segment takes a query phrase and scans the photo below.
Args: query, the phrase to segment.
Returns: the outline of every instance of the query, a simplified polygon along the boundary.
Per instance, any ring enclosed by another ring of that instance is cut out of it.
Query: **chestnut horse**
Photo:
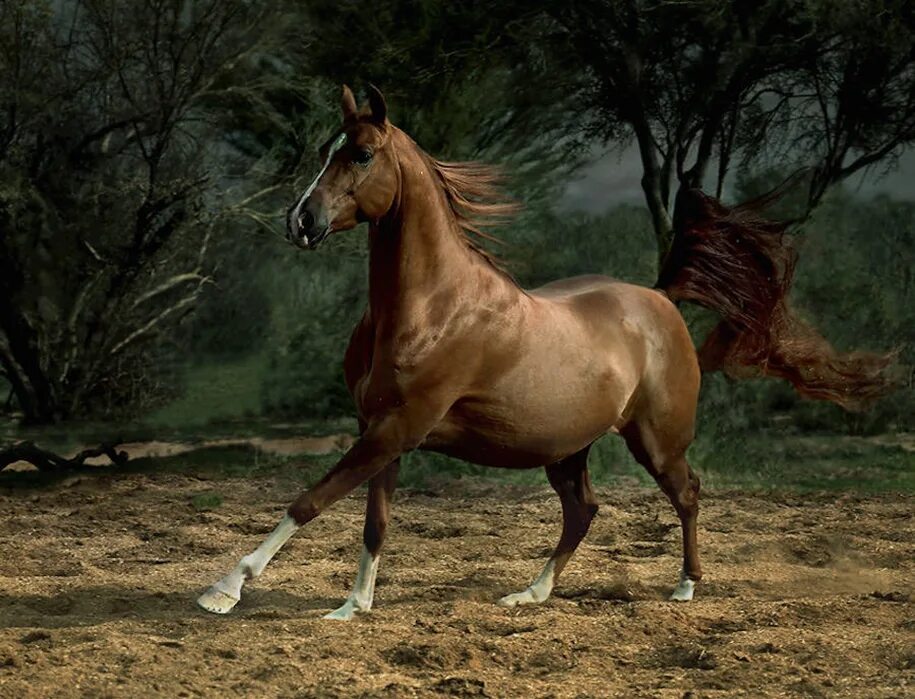
[[[226,614],[238,603],[244,581],[255,578],[294,532],[365,481],[369,481],[363,551],[353,591],[343,605],[327,617],[346,620],[371,608],[377,570],[402,454],[417,448],[440,452],[483,465],[507,468],[543,467],[562,504],[562,532],[552,556],[531,586],[498,601],[507,607],[544,601],[587,531],[598,507],[588,475],[587,456],[594,441],[608,432],[618,433],[674,505],[682,527],[682,569],[671,599],[689,601],[702,574],[697,547],[699,481],[684,456],[693,438],[700,379],[699,362],[682,316],[664,292],[594,275],[560,280],[529,292],[521,288],[467,235],[479,231],[476,225],[511,214],[513,205],[498,202],[497,176],[491,169],[476,163],[444,163],[433,159],[387,119],[384,97],[372,87],[368,108],[358,112],[352,91],[343,87],[343,126],[320,150],[323,168],[288,214],[288,238],[299,247],[313,249],[330,234],[369,222],[369,295],[367,311],[354,331],[345,356],[345,377],[358,414],[361,436],[321,481],[300,495],[267,540],[197,600],[205,610]]]
[[[700,373],[696,353],[680,313],[662,292],[595,275],[557,281],[534,291],[524,291],[466,235],[480,218],[507,215],[511,205],[480,203],[494,196],[495,174],[479,164],[446,164],[433,159],[386,119],[386,105],[379,91],[370,90],[370,108],[360,115],[351,90],[343,88],[343,127],[321,150],[324,168],[289,213],[289,238],[300,247],[314,248],[331,233],[369,221],[369,297],[367,310],[353,334],[345,356],[345,377],[358,413],[361,436],[326,476],[292,502],[284,519],[264,543],[197,600],[208,611],[226,614],[239,601],[243,581],[256,577],[292,533],[365,481],[369,482],[362,557],[353,593],[330,618],[347,619],[371,607],[376,573],[401,455],[416,448],[438,451],[483,465],[511,468],[543,467],[562,504],[563,526],[558,546],[537,580],[524,591],[503,597],[499,603],[510,606],[544,601],[587,530],[598,508],[588,475],[587,458],[592,442],[609,431],[620,433],[637,460],[647,468],[676,508],[683,530],[683,568],[673,599],[689,600],[702,573],[697,548],[698,481],[684,455],[693,438]]]

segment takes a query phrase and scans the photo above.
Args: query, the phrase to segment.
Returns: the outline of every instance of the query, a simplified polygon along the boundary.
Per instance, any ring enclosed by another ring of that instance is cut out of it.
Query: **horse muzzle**
[[[287,240],[298,247],[304,249],[314,250],[327,238],[331,231],[331,225],[325,221],[317,221],[312,213],[305,208],[299,211],[290,210],[287,216]]]

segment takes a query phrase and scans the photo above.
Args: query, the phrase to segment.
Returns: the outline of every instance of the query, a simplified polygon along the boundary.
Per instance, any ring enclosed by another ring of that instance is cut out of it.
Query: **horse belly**
[[[579,451],[616,426],[638,381],[626,377],[631,373],[613,367],[611,363],[593,358],[586,367],[575,369],[574,365],[539,367],[537,371],[519,371],[495,383],[484,393],[459,400],[439,426],[430,435],[422,447],[483,465],[513,468],[531,468],[553,463]]]

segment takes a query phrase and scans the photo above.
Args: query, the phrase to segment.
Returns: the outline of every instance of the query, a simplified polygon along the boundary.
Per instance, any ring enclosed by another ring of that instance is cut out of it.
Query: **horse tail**
[[[686,299],[720,313],[721,319],[697,351],[702,372],[721,370],[730,377],[773,376],[788,380],[802,397],[831,401],[850,411],[861,410],[896,387],[887,372],[897,353],[839,352],[809,323],[792,310],[787,300],[797,260],[796,249],[785,239],[789,222],[769,221],[759,213],[781,195],[778,191],[730,209],[697,189],[682,189],[677,196],[674,219],[675,238],[656,285],[675,302]]]

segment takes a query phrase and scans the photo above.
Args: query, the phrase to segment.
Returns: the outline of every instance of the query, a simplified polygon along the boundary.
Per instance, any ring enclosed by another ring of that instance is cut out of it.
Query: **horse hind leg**
[[[399,459],[369,480],[365,521],[363,533],[363,547],[358,571],[352,592],[341,607],[323,617],[325,619],[348,621],[357,613],[369,611],[373,603],[375,585],[381,549],[390,517],[390,503],[396,485],[399,468]]]
[[[698,554],[697,525],[699,506],[698,502],[700,486],[700,481],[689,466],[686,458],[682,457],[666,465],[657,480],[660,486],[673,505],[681,521],[683,556],[683,562],[678,583],[670,597],[673,601],[690,601],[693,597],[695,585],[702,577],[702,572]]]
[[[679,581],[669,599],[679,601],[690,601],[693,597],[695,585],[703,576],[698,552],[697,533],[697,522],[699,507],[700,480],[691,469],[685,457],[685,446],[679,446],[669,450],[665,448],[672,440],[654,430],[633,423],[620,430],[632,454],[654,478],[675,509],[681,522],[683,558]]]
[[[536,580],[525,590],[505,596],[498,601],[499,606],[510,607],[543,602],[548,598],[558,577],[586,534],[598,507],[591,485],[587,467],[589,447],[555,464],[546,467],[546,472],[550,483],[560,497],[563,515],[562,534],[553,554]]]

